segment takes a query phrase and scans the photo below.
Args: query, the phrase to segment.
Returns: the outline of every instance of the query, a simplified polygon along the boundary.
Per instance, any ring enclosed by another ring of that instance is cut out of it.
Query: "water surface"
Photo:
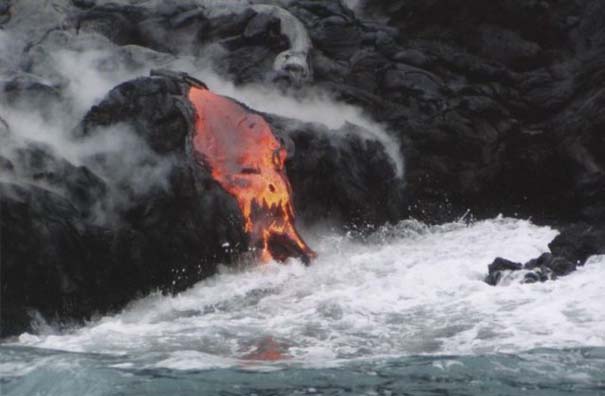
[[[605,281],[605,257],[595,257],[573,274],[553,282],[523,285],[514,279],[496,288],[483,283],[488,264],[498,255],[521,262],[545,252],[558,231],[520,220],[500,218],[468,225],[457,223],[431,227],[412,221],[381,229],[362,242],[330,231],[315,232],[309,242],[320,255],[310,268],[297,261],[223,273],[203,281],[177,296],[150,295],[129,305],[123,312],[95,319],[85,326],[58,331],[42,323],[38,334],[24,334],[0,346],[0,372],[3,395],[259,394],[499,394],[605,394]]]

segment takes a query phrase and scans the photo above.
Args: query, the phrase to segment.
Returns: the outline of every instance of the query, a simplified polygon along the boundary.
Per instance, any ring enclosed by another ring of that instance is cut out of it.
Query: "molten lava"
[[[236,198],[245,221],[245,229],[251,239],[251,245],[259,249],[261,260],[266,261],[272,259],[283,260],[292,256],[301,257],[306,261],[315,256],[314,252],[310,249],[300,236],[294,226],[295,215],[291,197],[292,193],[285,171],[286,150],[273,133],[267,122],[260,116],[250,112],[232,100],[218,95],[200,87],[191,87],[188,96],[196,111],[194,145],[195,151],[201,155],[201,160],[210,168],[212,176],[226,191]]]

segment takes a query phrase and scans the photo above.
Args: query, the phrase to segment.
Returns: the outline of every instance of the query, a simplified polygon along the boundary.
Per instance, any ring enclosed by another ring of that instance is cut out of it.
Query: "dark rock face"
[[[553,255],[565,257],[575,263],[581,265],[591,256],[605,254],[605,230],[601,227],[584,223],[572,225],[564,229],[561,234],[554,239],[549,245]]]
[[[94,313],[118,309],[138,295],[143,295],[157,289],[174,292],[186,288],[196,281],[214,273],[218,262],[229,263],[233,257],[244,250],[247,242],[237,210],[230,196],[216,186],[208,185],[198,190],[197,185],[205,185],[185,153],[185,138],[188,128],[182,113],[177,117],[161,111],[175,95],[166,86],[175,87],[179,85],[167,79],[148,79],[123,86],[112,92],[107,101],[92,109],[76,132],[84,139],[87,134],[99,133],[95,127],[129,121],[159,153],[177,152],[168,179],[168,186],[141,191],[131,188],[142,168],[134,167],[119,180],[103,180],[84,166],[77,167],[53,154],[49,148],[32,145],[14,150],[11,165],[15,182],[1,182],[0,195],[1,204],[0,231],[2,238],[1,276],[2,282],[2,335],[14,334],[26,330],[29,322],[29,313],[34,310],[49,320],[84,319]],[[125,197],[133,204],[117,207],[108,219],[99,219],[99,213],[108,214],[110,203],[117,193]],[[116,159],[108,155],[97,154],[88,159],[90,167],[98,171]],[[145,101],[136,101],[142,94],[152,98]],[[169,132],[166,137],[155,135],[158,131]],[[122,95],[135,86],[133,95]],[[180,133],[180,142],[170,138]],[[127,120],[124,111],[128,111],[131,118]]]
[[[386,19],[389,26],[399,28],[394,45],[380,53],[388,59],[383,89],[407,89],[404,95],[389,97],[399,111],[376,110],[376,117],[385,120],[402,132],[408,172],[408,191],[416,207],[411,210],[417,217],[431,221],[450,218],[468,207],[477,217],[493,216],[499,213],[532,218],[535,222],[555,225],[563,231],[550,246],[552,251],[523,265],[497,258],[489,267],[488,283],[496,285],[507,271],[525,271],[525,282],[543,281],[566,275],[585,262],[589,255],[602,253],[600,235],[604,226],[605,141],[601,138],[603,125],[602,100],[605,94],[601,65],[604,61],[605,26],[597,22],[605,13],[605,4],[597,1],[496,1],[492,2],[448,0],[444,1],[400,1],[366,2],[366,9]],[[401,68],[402,64],[430,74],[432,84],[422,83]],[[445,196],[449,204],[441,205]]]
[[[361,128],[350,123],[335,131],[318,124],[305,123],[269,114],[258,113],[270,122],[274,133],[284,141],[290,150],[286,164],[287,172],[294,192],[295,206],[300,218],[307,223],[326,216],[347,225],[381,224],[390,221],[396,221],[402,217],[403,184],[401,179],[396,176],[394,164],[386,154],[384,146],[378,141],[361,138],[357,132]],[[163,155],[175,154],[186,158],[186,166],[194,168],[194,161],[189,152],[193,113],[190,103],[185,98],[189,85],[186,81],[190,76],[176,74],[172,77],[166,77],[166,72],[153,72],[162,75],[151,78],[142,78],[124,83],[109,93],[108,97],[88,113],[76,134],[80,136],[91,135],[96,128],[126,123],[133,126],[136,134],[142,137],[156,153]],[[214,184],[206,170],[200,169],[194,172],[201,195],[207,195],[206,186]],[[175,169],[180,169],[183,164],[175,164]],[[132,197],[136,200],[142,197]]]
[[[65,273],[76,274],[82,269],[77,267],[82,262],[81,251],[77,246],[80,240],[78,231],[73,225],[78,216],[72,205],[60,196],[40,189],[31,188],[27,189],[3,182],[0,187],[2,246],[2,264],[0,268],[2,277],[2,335],[12,334],[23,330],[29,321],[27,306],[35,306],[51,315],[63,313],[64,306],[70,303],[57,296],[61,293],[68,295],[73,289],[73,279]],[[47,294],[45,288],[54,291]]]
[[[601,203],[603,198],[605,145],[602,138],[603,57],[604,29],[600,19],[605,13],[605,5],[597,0],[581,2],[570,0],[555,2],[498,0],[490,3],[457,0],[420,2],[394,1],[367,2],[363,15],[356,15],[339,2],[296,1],[280,7],[303,24],[313,47],[307,59],[313,73],[312,86],[329,91],[337,98],[361,107],[376,120],[384,123],[398,140],[407,163],[406,188],[411,216],[431,223],[455,219],[470,209],[476,218],[491,217],[499,213],[529,217],[541,223],[591,222],[605,217]],[[200,6],[194,2],[131,2],[124,0],[107,4],[86,1],[65,5],[71,12],[67,28],[102,35],[118,45],[140,45],[158,52],[204,58],[214,64],[216,72],[238,83],[269,83],[275,74],[274,59],[291,45],[286,25],[277,15],[237,1],[217,8]]]
[[[542,281],[567,274],[591,255],[603,253],[605,213],[605,71],[605,3],[599,0],[528,1],[524,0],[367,1],[362,15],[355,14],[339,1],[297,1],[267,8],[237,0],[202,8],[197,1],[134,1],[56,0],[53,7],[40,7],[38,0],[0,1],[0,32],[14,35],[0,38],[0,105],[31,106],[50,118],[56,107],[77,107],[69,93],[74,84],[60,71],[64,64],[50,62],[65,49],[84,55],[88,50],[109,52],[96,67],[107,73],[123,71],[130,76],[87,113],[73,135],[82,143],[114,134],[137,137],[126,156],[125,150],[95,151],[75,164],[44,144],[18,146],[0,109],[0,148],[15,144],[10,157],[0,150],[2,336],[27,329],[27,311],[34,308],[48,318],[84,318],[96,311],[115,310],[137,295],[156,289],[175,292],[214,272],[218,262],[229,263],[246,251],[247,240],[235,200],[218,186],[192,157],[190,147],[192,109],[185,99],[187,87],[196,82],[178,72],[131,80],[153,66],[178,69],[178,60],[186,59],[195,66],[210,64],[218,74],[237,84],[270,84],[284,89],[284,94],[304,95],[305,90],[318,88],[347,103],[361,107],[366,114],[386,126],[406,160],[406,179],[397,178],[381,143],[359,137],[356,125],[345,125],[339,130],[262,113],[289,148],[287,167],[299,219],[307,223],[328,217],[347,225],[376,225],[410,216],[431,223],[449,221],[470,210],[478,219],[502,214],[526,217],[562,228],[562,233],[551,245],[551,252],[524,264],[498,259],[489,267],[488,283],[496,285],[507,271],[525,271],[525,282]]]
[[[396,175],[395,166],[385,152],[383,144],[377,141],[361,138],[357,132],[360,128],[349,123],[337,130],[331,130],[321,125],[297,122],[272,115],[265,115],[278,135],[292,142],[293,152],[289,155],[287,163],[287,172],[294,191],[295,209],[303,222],[311,222],[315,219],[327,218],[348,226],[365,226],[399,221],[404,211],[404,186],[401,179]]]
[[[429,214],[420,217],[432,221],[440,218],[439,203],[447,196],[452,212],[461,214],[467,207],[480,216],[491,216],[501,212],[508,215],[519,214],[542,222],[591,221],[603,214],[596,203],[596,194],[603,198],[603,141],[599,137],[603,122],[603,112],[595,106],[605,93],[599,66],[604,60],[601,44],[605,38],[605,29],[596,22],[605,12],[604,3],[596,1],[578,2],[500,1],[450,1],[394,1],[366,2],[369,10],[388,19],[388,26],[399,28],[399,33],[381,32],[392,40],[376,39],[374,45],[381,52],[371,57],[380,63],[374,69],[387,71],[374,74],[377,90],[391,106],[367,105],[378,119],[383,119],[402,135],[408,168],[408,191],[420,209]],[[353,70],[350,79],[345,78],[344,83],[352,86]],[[377,44],[388,42],[385,48]]]
[[[70,203],[81,214],[85,216],[90,215],[97,201],[107,195],[107,188],[103,181],[86,167],[76,166],[64,159],[57,156],[50,147],[42,144],[32,143],[27,146],[15,148],[10,162],[13,178],[28,180],[33,183],[43,185],[48,189],[53,190],[68,199]]]
[[[21,180],[26,179],[37,185],[51,186],[54,193],[44,188],[10,183],[2,183],[2,243],[8,247],[2,251],[3,322],[2,335],[13,334],[27,328],[28,312],[35,310],[48,319],[82,319],[93,313],[119,308],[135,297],[158,289],[169,292],[179,291],[214,273],[218,263],[228,264],[247,252],[249,236],[244,232],[242,215],[234,198],[223,190],[194,156],[191,149],[193,110],[186,96],[191,83],[200,84],[185,74],[157,71],[154,77],[137,79],[123,83],[111,91],[104,100],[90,110],[73,133],[78,141],[98,138],[114,130],[134,133],[153,153],[133,164],[131,169],[115,170],[124,151],[95,153],[84,159],[85,166],[77,167],[55,155],[49,147],[31,145],[14,151],[14,161],[7,163]],[[274,116],[267,116],[278,136],[288,143],[292,155],[286,165],[303,219],[312,221],[327,213],[356,224],[396,219],[401,197],[391,185],[396,182],[392,164],[379,142],[361,140],[355,134],[336,133],[318,125],[306,124]],[[169,167],[163,183],[144,189],[134,187],[147,166],[167,158]],[[379,200],[386,205],[372,208],[366,202]],[[129,204],[115,205],[116,198]]]

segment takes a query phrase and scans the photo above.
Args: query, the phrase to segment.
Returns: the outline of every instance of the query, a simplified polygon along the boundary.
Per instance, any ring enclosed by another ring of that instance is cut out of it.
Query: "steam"
[[[268,5],[256,5],[252,7],[257,12],[271,15],[280,19],[282,32],[288,39],[290,43],[290,49],[278,54],[274,62],[274,69],[277,73],[288,75],[296,83],[306,82],[312,80],[312,74],[308,62],[308,56],[312,46],[311,40],[305,27],[300,20],[284,9],[280,7]]]
[[[132,206],[132,197],[159,189],[164,190],[168,188],[168,178],[174,162],[174,158],[159,155],[152,150],[145,141],[125,125],[117,125],[97,131],[91,137],[75,139],[72,132],[89,109],[100,101],[112,88],[120,83],[139,76],[145,72],[137,65],[125,61],[133,48],[118,48],[101,36],[84,34],[75,38],[67,36],[61,32],[51,32],[43,46],[33,49],[37,62],[31,69],[37,73],[29,78],[49,86],[57,87],[62,95],[48,99],[43,91],[35,88],[21,92],[14,100],[0,100],[0,115],[9,126],[10,134],[0,145],[0,156],[13,163],[10,175],[0,169],[0,178],[20,183],[32,184],[61,194],[66,192],[55,186],[48,185],[43,178],[32,178],[29,170],[20,168],[28,166],[19,162],[19,151],[27,147],[35,153],[45,152],[60,160],[65,159],[75,167],[84,166],[105,182],[109,192],[95,209],[92,220],[101,223],[115,220],[113,214],[127,209]],[[16,60],[14,54],[7,52],[7,41],[18,47],[20,43],[15,35],[3,32],[0,38],[0,58]],[[141,62],[148,53],[145,49],[134,49]],[[14,71],[5,71],[2,79],[15,78]]]
[[[15,79],[46,86],[46,91],[31,83],[32,89],[21,90],[15,99],[0,98],[0,116],[10,127],[10,142],[1,136],[0,155],[9,161],[15,156],[14,149],[41,144],[59,158],[63,158],[76,166],[86,166],[110,186],[114,186],[110,207],[128,207],[129,195],[119,195],[120,186],[128,184],[131,192],[142,193],[157,188],[166,189],[173,159],[158,156],[137,136],[125,126],[116,126],[100,132],[87,139],[75,139],[71,132],[90,108],[97,103],[115,86],[132,78],[149,75],[151,69],[160,68],[186,72],[203,81],[215,92],[232,97],[257,110],[307,122],[323,124],[337,132],[358,133],[364,139],[381,141],[391,158],[398,177],[403,175],[404,167],[398,144],[389,136],[384,127],[367,117],[359,108],[336,101],[329,92],[309,87],[297,91],[294,96],[270,84],[237,86],[214,72],[212,60],[216,52],[216,45],[200,49],[201,57],[167,54],[132,45],[119,47],[100,34],[48,29],[43,34],[37,29],[33,37],[28,37],[30,27],[21,27],[30,24],[20,13],[32,12],[33,3],[25,1],[8,28],[0,31],[0,90],[4,83]],[[111,158],[116,162],[99,168],[92,159],[100,156]],[[214,5],[208,0],[206,6],[216,6],[219,14],[231,8],[220,2]],[[296,42],[293,32],[292,44],[306,46],[308,42]],[[349,122],[363,128],[344,128]],[[248,2],[236,2],[237,7],[244,7]],[[0,166],[0,177],[7,177],[3,172]],[[260,10],[271,6],[257,6]],[[31,180],[21,180],[28,183],[36,183]]]
[[[386,131],[383,126],[367,117],[360,108],[347,104],[337,102],[330,93],[319,89],[308,89],[299,93],[296,97],[290,96],[271,86],[254,84],[243,87],[238,87],[209,72],[203,73],[192,73],[207,84],[211,89],[223,95],[233,97],[256,110],[302,121],[312,123],[319,123],[337,131],[350,122],[363,128],[353,130],[366,140],[376,140],[382,143],[394,166],[398,177],[402,177],[404,172],[404,162],[399,150],[399,145]]]
[[[8,33],[2,30],[0,30],[0,53],[4,55],[5,54],[7,53],[10,45],[9,37]],[[4,56],[0,60],[0,65],[5,66],[4,63],[5,63]]]
[[[363,6],[364,1],[362,0],[343,0],[343,3],[350,9],[355,12],[359,12]]]

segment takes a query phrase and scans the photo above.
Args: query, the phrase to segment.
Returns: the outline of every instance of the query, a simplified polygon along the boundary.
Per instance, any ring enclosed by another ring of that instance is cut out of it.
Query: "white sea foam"
[[[404,222],[393,228],[381,230],[364,243],[331,233],[310,240],[319,253],[319,257],[308,269],[295,260],[283,265],[275,263],[236,273],[226,271],[174,297],[152,295],[133,303],[121,313],[103,318],[67,334],[21,337],[20,344],[45,348],[135,356],[154,355],[151,364],[157,367],[192,369],[236,364],[264,343],[270,342],[281,350],[286,363],[315,367],[359,359],[416,354],[478,354],[500,352],[518,352],[540,347],[605,346],[605,283],[605,257],[595,257],[576,272],[557,281],[528,285],[513,283],[504,287],[491,287],[482,282],[489,264],[497,255],[522,262],[548,250],[547,245],[558,234],[555,230],[514,219],[495,219],[470,225],[454,224],[428,227],[416,222]]]

